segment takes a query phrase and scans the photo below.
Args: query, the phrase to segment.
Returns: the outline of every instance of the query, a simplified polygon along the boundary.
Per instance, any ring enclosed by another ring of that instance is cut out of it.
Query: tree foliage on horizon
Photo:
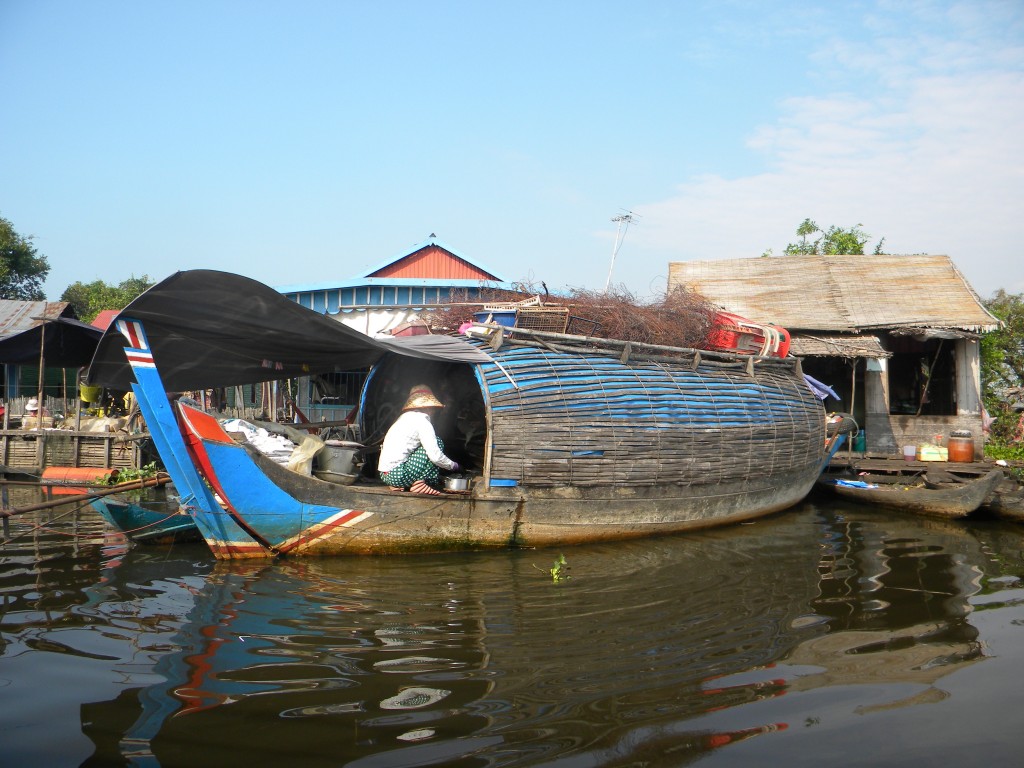
[[[45,301],[46,297],[42,286],[49,272],[50,268],[47,258],[39,253],[32,243],[32,236],[23,236],[17,233],[10,221],[0,216],[0,298],[11,300],[34,301]]]
[[[990,428],[989,447],[996,447],[1002,458],[1024,458],[1024,445],[1020,444],[1016,431],[1021,414],[1012,407],[1024,397],[1024,294],[1009,294],[1000,288],[985,304],[988,310],[1003,322],[1002,328],[983,335],[981,342],[981,374],[983,389],[983,401],[988,412],[995,420]]]
[[[862,224],[845,229],[833,225],[826,230],[822,230],[817,223],[806,217],[795,232],[801,239],[797,242],[788,244],[783,251],[784,255],[863,255],[865,246],[872,237],[862,230]],[[885,237],[878,241],[873,251],[873,255],[881,255]],[[770,249],[763,255],[768,256],[773,255]]]
[[[982,340],[982,347],[985,363],[983,370],[986,381],[986,397],[992,391],[1024,386],[1024,294],[1009,294],[1000,288],[985,304],[986,308],[1002,322],[1003,326],[999,330],[987,333]]]
[[[139,277],[133,276],[117,284],[109,284],[102,280],[98,280],[88,283],[77,282],[70,285],[63,293],[60,300],[70,303],[74,309],[78,318],[84,322],[91,322],[102,310],[120,310],[155,283],[146,275]]]

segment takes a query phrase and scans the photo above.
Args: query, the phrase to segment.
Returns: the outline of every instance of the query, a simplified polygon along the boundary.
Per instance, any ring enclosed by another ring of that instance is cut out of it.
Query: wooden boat
[[[1024,523],[1024,487],[1010,476],[1005,478],[998,484],[982,504],[982,509],[1001,518]]]
[[[169,491],[158,496],[149,495],[146,499],[134,499],[127,493],[91,498],[89,503],[104,519],[108,524],[122,532],[134,542],[141,544],[164,544],[201,541],[202,537],[192,516],[182,511],[177,494]]]
[[[911,511],[920,514],[948,518],[965,517],[979,508],[1004,476],[997,468],[984,474],[959,477],[943,470],[941,479],[929,479],[928,473],[901,475],[864,474],[859,476],[849,476],[823,475],[819,482],[841,497],[867,504],[874,504]]]
[[[90,383],[131,385],[166,468],[210,548],[219,558],[387,553],[562,545],[677,532],[747,520],[787,508],[807,495],[826,462],[825,413],[794,360],[660,347],[514,329],[498,330],[489,343],[447,336],[368,337],[294,303],[255,281],[225,273],[201,270],[177,273],[145,293],[122,312],[100,344],[90,370]],[[214,416],[182,401],[170,402],[166,393],[363,367],[371,366],[359,403],[359,427],[367,448],[362,476],[349,486],[290,471],[229,435]],[[436,496],[393,492],[376,480],[376,445],[397,414],[412,384],[427,382],[450,404],[435,425],[453,459],[475,471],[467,491]]]

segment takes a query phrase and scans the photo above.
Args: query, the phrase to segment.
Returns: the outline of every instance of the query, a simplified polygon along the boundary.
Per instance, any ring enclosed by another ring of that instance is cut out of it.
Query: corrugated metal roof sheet
[[[388,265],[371,274],[367,278],[420,278],[443,279],[473,279],[483,281],[494,281],[495,276],[458,257],[436,244],[431,244]]]
[[[120,312],[120,310],[109,309],[100,311],[90,324],[102,330],[106,330]]]
[[[884,358],[891,357],[891,353],[885,350],[882,346],[879,338],[874,336],[857,336],[815,335],[802,334],[791,337],[790,353],[799,357],[819,356],[853,358]]]
[[[984,308],[983,303],[947,255],[869,255],[793,256],[707,261],[677,262],[669,264],[669,289],[684,284],[730,311],[760,322],[774,323],[790,329],[804,329],[852,333],[871,328],[953,328],[976,332],[995,330],[1000,322]]]
[[[397,276],[404,277],[447,278],[447,277],[466,278],[499,282],[508,282],[495,272],[432,237],[426,241],[413,246],[411,250],[397,256],[371,269],[359,276],[364,278]],[[460,262],[455,268],[458,273],[449,273],[453,266],[442,262],[456,262]],[[422,262],[419,258],[425,252],[431,257]],[[410,261],[416,262],[410,267]],[[435,273],[439,268],[441,273]]]
[[[343,280],[323,281],[277,286],[276,290],[287,295],[371,285],[404,286],[408,285],[471,288],[479,287],[481,283],[494,284],[498,287],[512,288],[504,277],[435,239],[431,239],[415,246],[410,250],[379,265],[353,278]]]
[[[74,313],[68,302],[22,301],[18,300],[0,300],[0,339],[9,337],[23,332],[39,325],[43,319],[52,320],[62,317],[69,317],[74,318]]]

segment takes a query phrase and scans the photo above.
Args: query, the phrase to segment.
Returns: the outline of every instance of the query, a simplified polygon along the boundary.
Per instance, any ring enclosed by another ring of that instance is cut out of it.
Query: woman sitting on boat
[[[443,441],[436,434],[431,421],[431,415],[444,406],[426,385],[418,385],[413,387],[399,417],[387,432],[383,442],[378,463],[378,469],[381,479],[394,490],[409,490],[413,492],[440,495],[439,469],[457,471],[460,465],[445,455],[443,451]]]

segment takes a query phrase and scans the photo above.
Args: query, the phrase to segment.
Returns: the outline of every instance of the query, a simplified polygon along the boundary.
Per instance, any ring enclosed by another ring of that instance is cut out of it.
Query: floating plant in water
[[[553,565],[548,571],[552,578],[553,582],[557,583],[571,578],[567,572],[569,567],[568,563],[564,555],[560,553],[558,557],[553,561]],[[539,568],[537,570],[544,570]]]

